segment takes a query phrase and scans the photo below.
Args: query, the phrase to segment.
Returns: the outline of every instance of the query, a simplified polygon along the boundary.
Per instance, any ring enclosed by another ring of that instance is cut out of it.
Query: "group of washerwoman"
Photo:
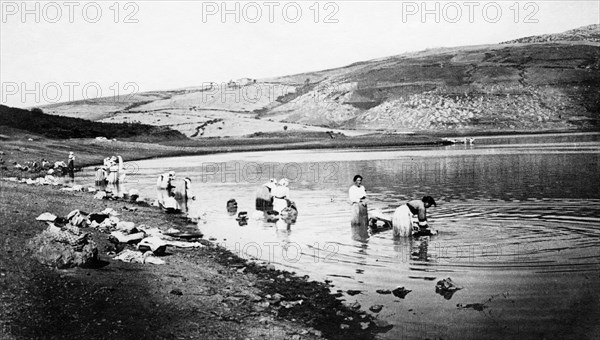
[[[112,156],[104,159],[102,166],[96,168],[95,179],[96,185],[117,184],[123,182],[126,175],[126,172],[124,168],[122,156]]]
[[[182,179],[177,179],[174,171],[169,171],[169,172],[159,175],[157,182],[157,191],[158,195],[157,200],[159,207],[168,210],[166,211],[188,213],[187,200],[190,199],[195,200],[196,197],[193,195],[190,189],[191,185],[191,180],[188,176]]]

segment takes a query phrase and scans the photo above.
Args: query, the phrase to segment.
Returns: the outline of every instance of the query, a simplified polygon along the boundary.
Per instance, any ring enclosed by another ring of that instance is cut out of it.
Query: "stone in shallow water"
[[[436,293],[443,296],[446,300],[450,300],[452,297],[454,293],[463,288],[456,285],[451,279],[452,278],[449,278],[438,281],[436,285]]]
[[[386,321],[381,319],[375,319],[374,318],[373,323],[377,328],[384,329],[391,329],[393,326]]]
[[[484,304],[480,303],[474,303],[472,304],[457,304],[457,307],[460,309],[473,309],[477,311],[482,311],[488,307]]]
[[[407,294],[411,292],[411,290],[408,290],[403,287],[398,287],[392,291],[393,295],[400,298],[404,299]]]
[[[383,306],[384,305],[374,305],[370,307],[369,310],[375,313],[378,313],[382,310]]]

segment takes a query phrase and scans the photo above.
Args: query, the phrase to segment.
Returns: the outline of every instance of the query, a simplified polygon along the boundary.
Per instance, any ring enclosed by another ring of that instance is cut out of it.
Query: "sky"
[[[260,79],[344,66],[352,63],[431,48],[491,44],[526,36],[560,32],[587,25],[600,23],[600,1],[516,1],[268,1],[10,1],[0,0],[0,104],[24,108],[74,100],[130,94],[154,90],[169,90],[246,77]]]

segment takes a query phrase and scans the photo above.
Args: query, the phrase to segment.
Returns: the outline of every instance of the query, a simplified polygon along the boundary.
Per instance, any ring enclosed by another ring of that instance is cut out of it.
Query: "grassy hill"
[[[55,105],[43,109],[50,114],[81,115],[103,122],[135,122],[172,128],[194,137],[246,136],[258,133],[278,133],[284,130],[291,132],[329,131],[360,134],[368,131],[417,132],[421,131],[434,132],[544,130],[597,130],[599,126],[600,96],[600,25],[592,25],[557,34],[523,38],[501,44],[434,49],[356,63],[340,68],[260,80],[250,84],[233,83],[162,92],[144,93],[129,97],[126,102],[116,105],[99,100]]]
[[[164,127],[159,127],[148,125],[129,123],[123,123],[119,124],[95,122],[83,119],[44,114],[41,109],[26,110],[0,105],[0,126],[3,126],[28,132],[49,138],[58,139],[105,137],[109,139],[118,138],[125,138],[131,140],[142,140],[149,141],[187,139],[184,135],[177,131]]]

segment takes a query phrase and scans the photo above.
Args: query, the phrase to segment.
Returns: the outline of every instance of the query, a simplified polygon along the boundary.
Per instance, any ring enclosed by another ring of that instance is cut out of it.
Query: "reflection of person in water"
[[[352,218],[351,225],[358,225],[366,230],[368,223],[367,203],[366,192],[365,188],[362,184],[363,177],[359,175],[355,175],[353,180],[355,184],[351,186],[348,191],[349,199],[352,205]]]
[[[359,242],[367,242],[369,239],[369,235],[368,228],[364,228],[359,224],[353,224],[355,223],[351,224],[352,239]]]
[[[188,208],[188,199],[196,200],[193,194],[190,189],[191,184],[191,180],[188,176],[182,180],[173,181],[170,192],[170,196],[174,197],[176,202],[175,210],[181,211],[183,213],[187,213],[189,209]]]
[[[435,259],[430,257],[428,252],[429,248],[429,238],[411,238],[407,239],[403,238],[397,238],[393,240],[394,244],[394,252],[398,253],[395,257],[399,261],[403,263],[412,262],[426,262],[435,261]]]
[[[428,238],[422,238],[418,240],[416,239],[411,240],[410,245],[411,243],[411,260],[422,262],[429,262],[428,253]]]
[[[281,218],[280,219],[276,221],[275,225],[278,231],[279,230],[284,230],[291,231],[291,227],[292,223],[288,220]]]
[[[176,209],[176,202],[174,198],[171,193],[173,186],[173,182],[175,179],[175,171],[171,171],[160,175],[157,180],[157,197],[158,205],[166,209]]]
[[[124,193],[123,186],[118,182],[114,183],[106,183],[104,186],[104,190],[108,192],[111,192],[114,196],[121,197],[122,197]]]

